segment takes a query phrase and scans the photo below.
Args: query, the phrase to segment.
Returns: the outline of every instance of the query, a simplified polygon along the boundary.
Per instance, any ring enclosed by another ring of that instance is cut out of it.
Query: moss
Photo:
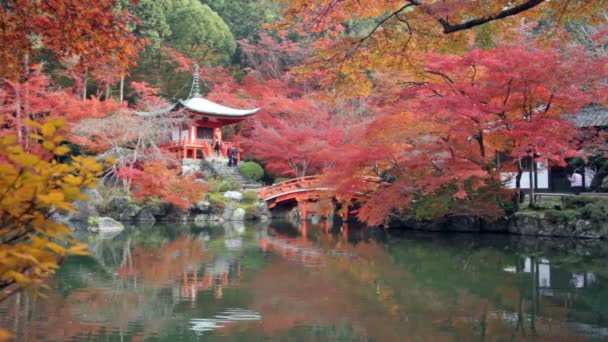
[[[213,192],[209,192],[206,197],[209,202],[212,212],[216,212],[217,213],[222,212],[231,201],[229,198],[224,197],[224,193]]]
[[[253,191],[247,191],[243,192],[243,198],[242,202],[245,203],[254,203],[258,201],[259,197],[257,192]]]
[[[235,180],[209,180],[210,185],[211,183],[211,188],[210,192],[215,193],[223,193],[227,191],[234,191],[239,190],[241,187],[241,183]]]

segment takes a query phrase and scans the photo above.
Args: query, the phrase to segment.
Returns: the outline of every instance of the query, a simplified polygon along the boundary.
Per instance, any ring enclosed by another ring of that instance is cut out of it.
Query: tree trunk
[[[529,197],[530,195],[529,202],[529,206],[532,207],[534,206],[534,178],[535,165],[533,157],[530,157],[529,179]]]
[[[124,75],[121,75],[120,80],[120,90],[119,101],[121,104],[124,98]]]
[[[515,196],[513,200],[514,202],[514,206],[515,210],[518,210],[520,205],[523,201],[523,194],[521,190],[521,180],[523,173],[523,171],[521,163],[521,158],[517,163],[517,168],[518,172],[515,179],[515,183],[516,191]]]
[[[87,96],[87,88],[88,72],[88,68],[86,68],[83,77],[83,85],[82,93],[83,97],[81,98],[84,100],[86,100]]]
[[[608,161],[605,161],[595,174],[592,180],[590,187],[592,191],[596,192],[600,190],[600,187],[605,177],[608,176]]]
[[[104,100],[108,100],[110,96],[110,91],[111,83],[111,77],[108,77],[106,86]]]
[[[29,118],[30,112],[30,102],[29,96],[30,96],[28,80],[29,76],[29,54],[24,54],[24,83],[23,106],[23,112],[22,116],[25,118]],[[30,130],[28,125],[23,125],[23,145],[25,150],[29,152],[30,139],[29,141]]]

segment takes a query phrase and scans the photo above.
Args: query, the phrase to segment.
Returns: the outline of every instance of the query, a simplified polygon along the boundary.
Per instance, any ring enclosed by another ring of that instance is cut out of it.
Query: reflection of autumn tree
[[[514,274],[503,271],[504,267],[518,261],[509,254],[498,249],[460,243],[454,245],[402,240],[384,245],[371,241],[347,245],[341,236],[318,234],[309,229],[309,239],[325,250],[348,249],[352,257],[324,255],[323,268],[297,267],[283,256],[256,276],[252,284],[256,300],[254,308],[265,316],[264,335],[290,335],[299,326],[332,327],[349,321],[360,338],[401,341],[405,335],[412,340],[467,340],[472,337],[513,338],[526,338],[535,333],[546,338],[563,334],[559,329],[569,310],[559,305],[544,306],[542,312],[533,292],[538,292],[538,286],[534,287],[535,274]]]
[[[180,286],[179,276],[183,270],[198,268],[210,259],[205,249],[205,242],[195,239],[183,234],[172,241],[161,242],[155,247],[138,244],[138,235],[134,234],[124,240],[96,242],[105,260],[104,265],[89,257],[75,259],[72,267],[70,258],[65,266],[71,279],[69,283],[61,285],[68,287],[64,296],[61,292],[54,291],[49,294],[48,298],[42,301],[24,294],[13,299],[9,306],[14,307],[16,316],[20,318],[18,334],[19,340],[28,341],[40,340],[34,333],[24,333],[31,330],[44,332],[44,338],[54,340],[67,340],[76,336],[96,336],[103,335],[120,337],[124,335],[147,337],[162,332],[165,325],[172,322],[166,317],[172,317],[176,298],[163,291],[162,285]],[[44,315],[47,320],[31,322],[30,311]],[[145,322],[143,331],[134,331],[130,322]],[[1,321],[3,326],[12,326],[7,322]],[[111,273],[114,267],[118,268],[115,273]],[[70,290],[73,285],[78,288]]]

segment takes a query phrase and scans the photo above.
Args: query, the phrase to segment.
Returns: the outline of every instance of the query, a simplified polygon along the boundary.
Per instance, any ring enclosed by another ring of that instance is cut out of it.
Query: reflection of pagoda
[[[200,93],[199,84],[199,68],[196,64],[194,68],[192,87],[189,96],[186,100],[180,100],[170,107],[154,112],[138,112],[137,114],[144,117],[156,117],[163,116],[178,110],[183,109],[191,120],[191,124],[173,127],[170,137],[166,137],[161,145],[175,153],[179,159],[187,158],[198,159],[203,159],[207,156],[211,155],[213,142],[217,139],[222,140],[221,150],[225,156],[229,147],[238,146],[237,142],[227,142],[222,139],[222,127],[235,124],[255,114],[261,108],[256,108],[247,110],[230,108],[204,99]]]
[[[183,298],[187,298],[191,301],[194,302],[198,296],[198,291],[207,291],[212,290],[216,298],[222,298],[224,288],[228,288],[239,287],[242,273],[239,260],[229,261],[220,258],[213,261],[205,266],[204,272],[199,272],[198,270],[186,271],[183,272],[183,282],[180,290],[179,297]]]

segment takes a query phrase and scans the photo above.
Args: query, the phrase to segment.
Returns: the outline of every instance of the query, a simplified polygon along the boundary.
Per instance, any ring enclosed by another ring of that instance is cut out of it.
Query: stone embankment
[[[390,227],[423,231],[444,232],[460,232],[481,233],[485,232],[550,237],[586,238],[601,239],[608,238],[608,221],[596,221],[582,218],[560,219],[545,215],[541,212],[521,212],[503,218],[493,222],[489,222],[476,217],[460,216],[454,216],[432,221],[402,220],[395,220],[390,223]]]

